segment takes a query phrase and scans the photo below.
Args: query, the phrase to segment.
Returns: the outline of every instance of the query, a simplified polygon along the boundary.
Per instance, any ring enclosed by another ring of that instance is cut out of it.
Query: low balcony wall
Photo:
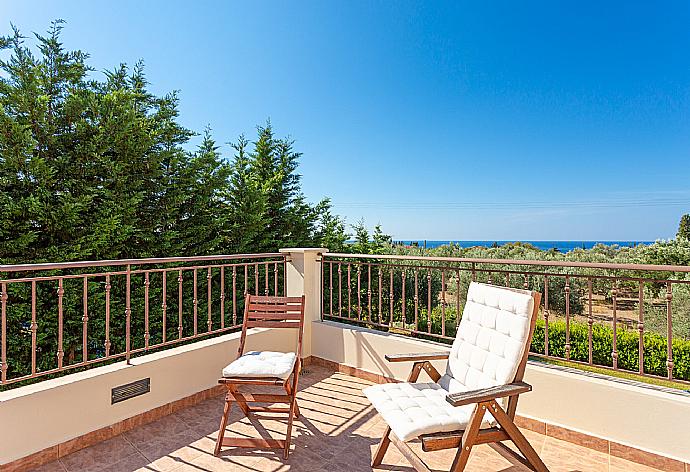
[[[690,396],[660,391],[653,389],[566,371],[529,362],[524,380],[534,387],[533,391],[522,396],[518,405],[518,415],[535,420],[533,424],[553,428],[564,439],[568,440],[579,434],[580,441],[595,449],[611,448],[610,452],[622,456],[630,456],[645,451],[685,462],[690,462],[690,402]],[[312,323],[312,356],[364,371],[374,376],[405,380],[410,372],[410,363],[387,363],[384,358],[385,354],[427,352],[448,350],[450,346],[328,321],[317,321]],[[434,361],[435,367],[445,370],[445,361]]]
[[[151,412],[214,387],[223,367],[235,358],[240,336],[238,332],[134,358],[129,365],[121,362],[14,389],[0,393],[0,466],[45,450],[64,446],[77,450],[80,444],[69,445],[69,441],[89,433],[101,431],[105,428],[122,426],[123,421]],[[294,350],[296,342],[294,330],[255,329],[248,332],[246,349]],[[111,405],[111,388],[145,378],[150,378],[150,393]],[[112,432],[102,432],[106,439]]]

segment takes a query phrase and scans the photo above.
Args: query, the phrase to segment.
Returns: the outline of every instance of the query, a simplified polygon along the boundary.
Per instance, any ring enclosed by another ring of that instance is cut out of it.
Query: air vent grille
[[[150,377],[145,379],[139,380],[134,382],[119,386],[113,388],[111,394],[111,404],[113,404],[151,392],[150,391]]]

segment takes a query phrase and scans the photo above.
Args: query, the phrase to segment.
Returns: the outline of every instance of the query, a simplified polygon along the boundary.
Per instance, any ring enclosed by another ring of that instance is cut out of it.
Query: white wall
[[[222,336],[131,359],[131,366],[121,362],[14,389],[0,393],[0,464],[4,464],[145,412],[215,386],[223,368],[236,357],[240,333],[232,333]],[[296,342],[294,330],[251,329],[248,334],[246,349],[294,350]],[[148,377],[152,380],[150,393],[111,405],[111,388]]]
[[[529,363],[524,380],[533,386],[533,391],[520,397],[518,414],[542,421],[684,461],[690,460],[690,397],[684,396],[563,371]],[[448,346],[331,322],[313,322],[312,355],[325,359],[400,380],[406,379],[411,367],[409,363],[387,363],[384,354],[449,350]],[[435,366],[444,372],[445,362],[434,361]]]

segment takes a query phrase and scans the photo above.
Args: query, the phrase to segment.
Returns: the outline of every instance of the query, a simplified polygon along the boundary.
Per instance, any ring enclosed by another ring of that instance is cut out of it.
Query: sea
[[[554,249],[563,253],[571,251],[575,249],[589,249],[598,244],[623,247],[633,247],[642,244],[644,245],[653,243],[653,241],[597,241],[593,240],[587,241],[519,241],[530,244],[541,250],[549,250]],[[393,241],[398,244],[409,245],[417,245],[420,247],[433,248],[452,243],[461,247],[473,247],[478,246],[489,247],[502,245],[517,242],[512,241],[478,240],[475,241],[465,240],[402,240],[400,241]]]

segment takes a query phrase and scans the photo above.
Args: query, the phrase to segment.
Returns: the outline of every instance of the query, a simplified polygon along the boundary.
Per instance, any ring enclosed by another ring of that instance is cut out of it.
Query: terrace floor
[[[385,426],[360,390],[371,382],[313,365],[306,368],[300,380],[299,404],[302,416],[295,422],[293,430],[293,449],[287,462],[282,459],[282,450],[225,450],[219,458],[213,455],[214,443],[223,406],[223,397],[216,397],[67,456],[36,470],[80,472],[96,471],[119,472],[142,471],[198,472],[223,471],[316,471],[320,470],[353,472],[371,470],[369,463]],[[527,437],[552,472],[623,472],[657,471],[648,467],[529,431],[524,431]],[[258,425],[263,436],[280,438],[285,432],[286,419],[256,415],[249,421],[234,407],[226,436],[233,434],[255,438],[258,434],[252,423]],[[509,462],[485,444],[474,449],[466,471],[517,472],[529,470],[522,465]],[[422,454],[419,444],[414,444],[416,449],[433,470],[448,470],[455,454],[453,450]],[[407,472],[414,470],[395,448],[391,446],[379,470]]]

